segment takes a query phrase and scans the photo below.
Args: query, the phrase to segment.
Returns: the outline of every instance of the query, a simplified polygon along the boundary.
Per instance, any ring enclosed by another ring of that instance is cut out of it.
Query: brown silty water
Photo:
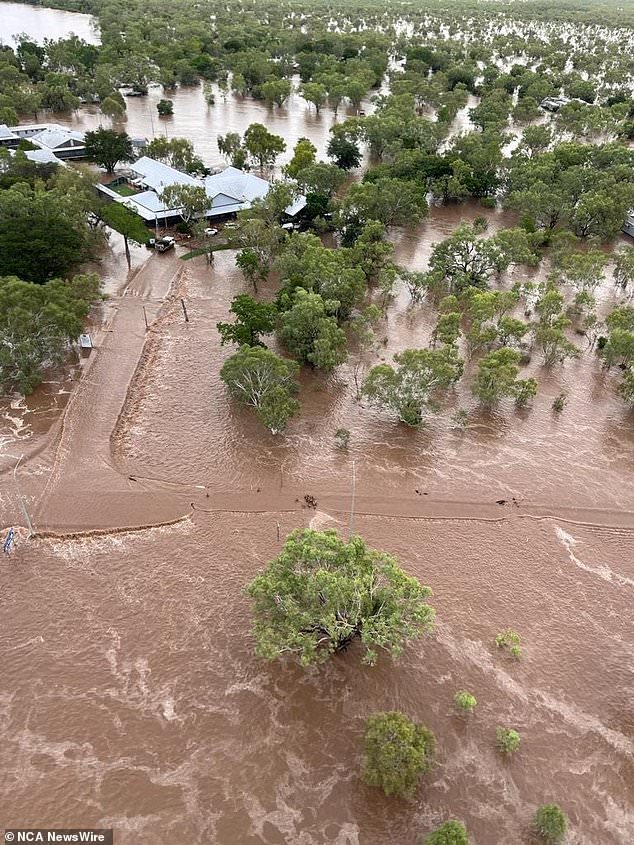
[[[540,391],[530,411],[504,405],[492,415],[478,411],[468,389],[469,373],[445,409],[420,431],[409,431],[354,398],[355,355],[329,377],[303,372],[300,416],[276,439],[227,399],[218,371],[231,350],[220,346],[215,324],[226,317],[232,296],[248,289],[230,253],[218,253],[213,265],[135,251],[130,275],[115,236],[101,266],[111,298],[93,320],[97,348],[74,382],[60,374],[64,409],[51,404],[57,382],[15,407],[2,458],[2,523],[22,525],[19,490],[41,535],[19,544],[0,569],[2,610],[0,788],[3,825],[114,827],[120,845],[155,842],[374,845],[407,845],[448,817],[464,819],[474,845],[530,843],[529,819],[537,804],[556,800],[570,816],[573,845],[624,845],[634,841],[632,680],[633,418],[614,393],[616,376],[602,371],[592,351],[547,373],[536,355],[526,371],[539,379]],[[438,621],[436,634],[410,647],[400,662],[363,667],[354,648],[319,669],[303,671],[291,664],[267,664],[255,658],[244,586],[280,548],[277,538],[300,525],[349,531],[352,464],[357,478],[354,529],[372,545],[398,555],[405,569],[433,588]],[[376,710],[397,708],[429,725],[438,736],[438,761],[411,802],[387,800],[358,779],[363,719]],[[433,210],[421,227],[393,234],[398,262],[423,270],[432,247],[462,220],[485,214],[492,232],[513,220],[470,204]],[[436,316],[429,304],[410,308],[406,292],[400,289],[377,330],[377,348],[362,362],[368,367],[404,348],[427,345]],[[264,106],[242,101],[240,123],[222,122],[224,103],[216,105],[215,127],[200,144],[268,114]],[[507,660],[494,645],[495,634],[510,625],[523,636],[522,660]],[[507,762],[494,750],[497,725],[516,727],[522,737],[520,750]],[[459,688],[474,692],[479,706],[468,720],[457,717],[451,699]],[[326,143],[310,129],[316,116],[294,110],[292,135]],[[450,417],[459,406],[471,412],[467,429],[454,428]],[[341,426],[351,431],[349,450],[336,449],[333,434]],[[569,402],[561,416],[552,413],[551,403],[565,389]],[[616,300],[610,281],[601,290],[602,307]],[[178,105],[175,120],[203,120]],[[127,131],[149,136],[149,117]],[[303,507],[306,493],[317,499],[317,509]],[[186,300],[189,322],[184,323],[180,297]],[[218,165],[210,145],[206,163]],[[143,307],[152,326],[145,333]]]

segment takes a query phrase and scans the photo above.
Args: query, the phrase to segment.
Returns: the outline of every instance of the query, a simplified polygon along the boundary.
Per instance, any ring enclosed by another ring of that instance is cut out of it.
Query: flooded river
[[[177,842],[226,845],[415,845],[419,836],[451,816],[466,821],[472,845],[528,845],[530,818],[537,804],[556,801],[570,817],[569,845],[629,845],[634,839],[633,597],[634,585],[634,428],[632,415],[614,395],[614,376],[602,372],[591,352],[547,374],[536,356],[528,368],[541,385],[529,411],[504,405],[492,415],[478,411],[467,389],[460,386],[449,408],[420,431],[408,431],[355,399],[354,358],[329,377],[302,374],[301,411],[283,439],[267,435],[250,415],[230,405],[217,373],[230,350],[220,347],[215,323],[226,318],[232,296],[248,289],[230,253],[219,253],[213,265],[135,250],[129,276],[119,238],[114,237],[101,267],[110,299],[92,319],[97,349],[78,374],[67,373],[6,413],[0,482],[2,525],[23,525],[20,491],[40,536],[20,543],[0,568],[3,635],[0,656],[0,825],[115,827],[117,845]],[[349,531],[352,461],[358,480],[353,528],[371,544],[397,555],[407,570],[433,589],[439,624],[434,635],[410,648],[399,663],[362,667],[354,650],[310,672],[255,659],[244,586],[279,549],[278,537],[300,525]],[[399,709],[431,726],[438,738],[438,761],[411,802],[388,800],[362,785],[358,777],[363,720],[380,709]],[[220,164],[214,136],[259,120],[285,135],[289,148],[303,135],[324,151],[332,115],[315,116],[297,98],[281,111],[231,97],[208,110],[199,90],[177,92],[170,134],[190,136],[208,165]],[[487,215],[491,231],[510,222],[504,214],[469,205],[435,209],[418,229],[393,234],[398,262],[423,270],[432,246],[464,219]],[[377,348],[362,364],[371,365],[403,348],[427,344],[435,317],[430,306],[411,307],[400,289],[377,331]],[[127,130],[133,135],[153,135],[152,96],[130,101]],[[495,634],[510,625],[522,635],[522,660],[508,661],[494,647]],[[521,749],[507,762],[494,750],[497,725],[517,728]],[[458,689],[470,689],[479,700],[474,716],[457,718],[451,700]],[[460,406],[470,413],[466,429],[455,428],[450,415]],[[100,116],[82,110],[72,121],[83,127],[95,126]],[[334,447],[336,429],[351,430],[349,450]],[[569,398],[563,414],[552,414],[551,401],[564,390]],[[608,304],[615,295],[607,282],[600,296]],[[302,507],[306,493],[318,500],[316,508]],[[179,298],[185,298],[190,322],[184,322]]]

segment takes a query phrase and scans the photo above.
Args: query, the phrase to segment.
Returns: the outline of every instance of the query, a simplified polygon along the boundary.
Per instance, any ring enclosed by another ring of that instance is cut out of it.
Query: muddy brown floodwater
[[[528,845],[530,816],[539,803],[558,801],[571,819],[568,845],[630,845],[634,840],[634,748],[632,599],[634,588],[634,429],[632,415],[615,396],[615,376],[602,372],[592,352],[547,374],[536,357],[528,367],[541,386],[530,411],[504,405],[492,415],[480,413],[466,388],[458,388],[448,408],[420,431],[409,431],[354,399],[354,357],[329,377],[302,374],[302,411],[283,438],[273,438],[227,399],[218,371],[231,350],[220,348],[215,323],[226,318],[232,296],[247,289],[230,253],[219,253],[213,265],[135,251],[130,275],[115,237],[99,267],[111,298],[91,318],[97,349],[81,367],[58,374],[30,399],[6,405],[0,463],[0,523],[19,528],[18,546],[0,565],[2,640],[0,656],[0,826],[115,827],[117,845],[179,842],[191,845],[409,845],[448,817],[464,819],[474,845]],[[352,464],[358,477],[354,529],[371,544],[397,555],[406,570],[433,588],[438,624],[435,634],[409,648],[400,662],[363,668],[354,649],[316,670],[256,660],[244,586],[279,549],[277,538],[300,525],[349,531]],[[362,785],[358,777],[363,720],[375,710],[397,708],[428,724],[438,737],[438,761],[411,802],[385,799]],[[331,115],[319,122],[295,101],[287,116],[242,100],[216,104],[212,131],[199,91],[176,95],[175,134],[189,134],[211,165],[215,164],[214,135],[259,119],[284,131],[289,143],[306,134],[323,150]],[[423,270],[432,247],[462,220],[485,214],[491,230],[513,222],[506,215],[469,205],[434,209],[420,228],[393,234],[398,262]],[[378,350],[367,355],[366,366],[428,341],[436,316],[427,304],[413,309],[401,289],[378,328]],[[494,648],[495,634],[510,625],[522,635],[523,658],[509,661]],[[514,726],[521,734],[521,749],[507,762],[494,751],[496,726]],[[148,105],[133,100],[128,120],[131,133],[151,135]],[[477,695],[477,711],[465,721],[454,713],[453,694],[464,687]],[[27,543],[19,493],[39,533]],[[459,406],[470,411],[466,429],[455,429],[450,416]],[[349,450],[334,447],[336,429],[351,430]],[[563,414],[552,414],[552,399],[565,390],[569,398]],[[603,307],[616,300],[609,280],[600,291]],[[306,493],[317,499],[316,509],[301,506]],[[183,321],[179,297],[186,299],[190,322]],[[81,126],[97,119],[82,111]]]

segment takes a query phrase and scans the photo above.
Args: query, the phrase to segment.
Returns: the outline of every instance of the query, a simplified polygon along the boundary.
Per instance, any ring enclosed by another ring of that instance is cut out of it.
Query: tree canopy
[[[355,640],[360,640],[363,662],[373,664],[382,650],[398,658],[408,641],[432,630],[435,611],[425,602],[432,592],[403,571],[393,556],[368,548],[359,536],[344,542],[332,529],[321,532],[308,529],[293,531],[286,539],[282,552],[249,585],[248,592],[254,604],[255,632],[258,655],[272,660],[287,654],[297,658],[302,665],[325,662],[332,654],[343,651]]]

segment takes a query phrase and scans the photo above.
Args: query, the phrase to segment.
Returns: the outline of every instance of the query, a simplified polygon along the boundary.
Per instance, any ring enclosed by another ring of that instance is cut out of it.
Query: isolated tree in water
[[[373,665],[381,649],[396,657],[400,655],[408,641],[429,631],[433,628],[434,610],[426,602],[432,591],[406,574],[391,555],[368,548],[360,537],[353,537],[347,542],[339,538],[334,530],[319,532],[306,529],[294,531],[287,537],[282,552],[246,589],[254,602],[256,649],[258,656],[273,659],[288,654],[297,657],[303,666],[326,661],[333,654],[345,650],[355,639],[360,641],[363,653],[363,662]]]
[[[284,430],[290,418],[298,412],[299,404],[294,397],[299,387],[296,379],[299,373],[299,366],[296,362],[281,357],[266,348],[244,346],[224,363],[220,375],[230,392],[237,400],[253,409],[260,420],[272,433],[276,434]]]
[[[559,806],[555,804],[550,804],[546,805],[541,805],[533,815],[533,826],[535,831],[542,841],[550,845],[557,845],[563,841],[568,826],[568,822],[567,818]]]
[[[432,768],[435,746],[435,736],[425,725],[415,723],[404,714],[398,711],[373,714],[367,719],[364,740],[364,755],[362,763],[362,778],[366,784],[381,788],[387,796],[411,797],[417,787],[420,777]]]

